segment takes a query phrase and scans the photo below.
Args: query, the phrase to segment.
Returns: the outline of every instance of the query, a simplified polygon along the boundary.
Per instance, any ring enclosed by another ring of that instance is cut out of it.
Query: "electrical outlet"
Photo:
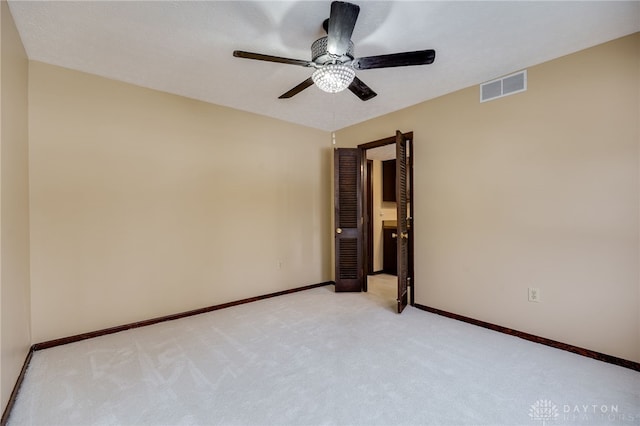
[[[540,289],[538,288],[529,287],[528,290],[528,301],[531,302],[540,302]]]

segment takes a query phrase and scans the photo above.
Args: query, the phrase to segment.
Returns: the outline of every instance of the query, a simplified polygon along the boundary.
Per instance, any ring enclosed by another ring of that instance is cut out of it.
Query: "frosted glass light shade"
[[[337,93],[347,88],[352,82],[355,77],[355,70],[351,67],[339,64],[329,64],[317,69],[312,75],[313,82],[323,91],[331,93]]]

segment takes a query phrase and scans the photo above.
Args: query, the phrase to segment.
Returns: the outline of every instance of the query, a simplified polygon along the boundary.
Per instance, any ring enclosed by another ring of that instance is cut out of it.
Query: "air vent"
[[[526,70],[503,77],[502,78],[487,82],[480,85],[480,102],[484,102],[496,99],[517,93],[522,92],[527,90],[527,71]]]

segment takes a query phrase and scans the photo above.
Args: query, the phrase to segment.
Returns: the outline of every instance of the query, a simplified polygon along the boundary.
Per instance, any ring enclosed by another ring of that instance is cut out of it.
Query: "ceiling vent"
[[[517,93],[522,92],[527,90],[527,71],[526,70],[484,83],[480,85],[480,102],[484,102],[496,99]]]

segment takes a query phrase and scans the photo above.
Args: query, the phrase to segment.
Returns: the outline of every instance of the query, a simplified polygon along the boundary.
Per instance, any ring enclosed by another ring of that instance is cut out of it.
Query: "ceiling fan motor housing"
[[[352,41],[349,41],[349,46],[347,52],[343,55],[334,55],[328,52],[327,47],[328,41],[328,37],[326,36],[315,41],[311,46],[312,60],[315,64],[320,66],[331,63],[343,64],[350,61],[353,61],[354,57],[354,46]]]

